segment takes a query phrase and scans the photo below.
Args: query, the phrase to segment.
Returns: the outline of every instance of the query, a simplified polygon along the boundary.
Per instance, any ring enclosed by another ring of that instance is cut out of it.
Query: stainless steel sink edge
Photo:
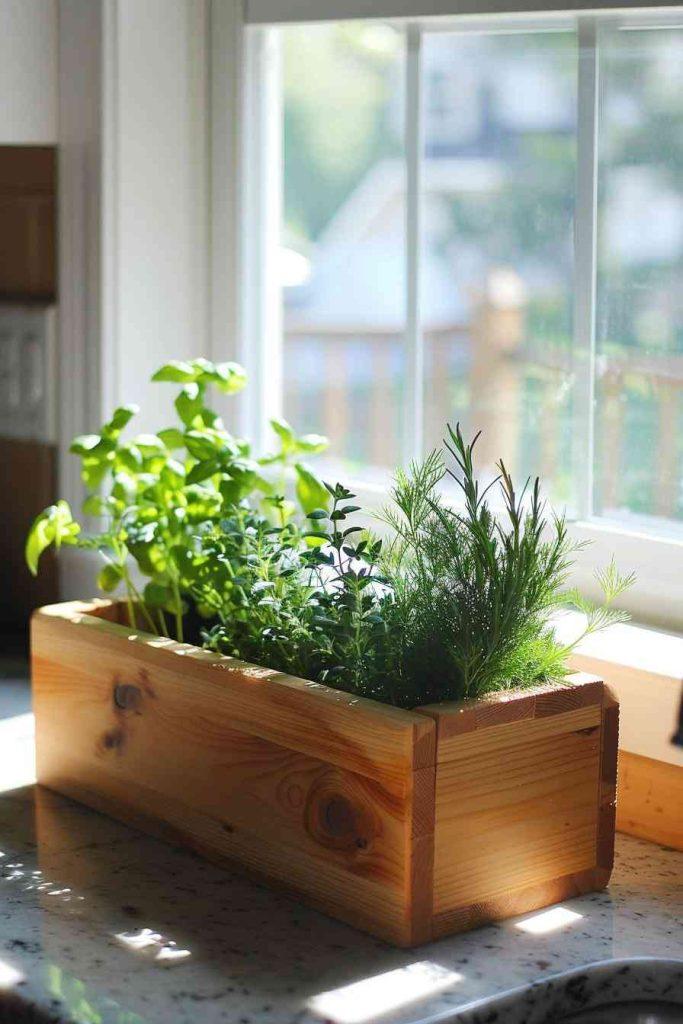
[[[665,959],[654,957],[636,957],[599,961],[549,976],[527,985],[508,990],[495,996],[476,1000],[463,1006],[421,1019],[417,1024],[559,1024],[571,1015],[602,1005],[611,1005],[640,1000],[657,1001],[680,1005],[683,1022],[683,959]]]

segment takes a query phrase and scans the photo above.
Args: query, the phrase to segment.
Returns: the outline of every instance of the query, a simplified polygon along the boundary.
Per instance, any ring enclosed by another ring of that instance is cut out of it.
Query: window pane
[[[400,458],[405,312],[405,195],[403,71],[404,34],[389,25],[360,22],[281,28],[284,135],[284,222],[281,242],[284,303],[284,413],[297,430],[325,432],[332,441],[331,457],[356,474],[394,466]]]
[[[427,447],[438,445],[446,422],[462,421],[468,432],[483,431],[478,447],[480,467],[493,475],[495,460],[502,456],[515,476],[541,475],[552,500],[571,509],[574,503],[572,400],[573,223],[576,163],[577,46],[575,32],[433,33],[424,38],[425,136],[422,295],[426,372],[425,395]]]
[[[601,54],[599,256],[597,320],[596,443],[596,509],[602,514],[642,528],[662,531],[683,521],[683,102],[683,29],[615,31],[602,35]]]

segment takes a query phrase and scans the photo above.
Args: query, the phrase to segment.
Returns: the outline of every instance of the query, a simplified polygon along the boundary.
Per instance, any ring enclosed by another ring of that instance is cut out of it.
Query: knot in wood
[[[113,699],[115,707],[121,710],[138,710],[141,702],[142,696],[141,690],[136,685],[124,683],[118,683],[114,685],[113,694]]]

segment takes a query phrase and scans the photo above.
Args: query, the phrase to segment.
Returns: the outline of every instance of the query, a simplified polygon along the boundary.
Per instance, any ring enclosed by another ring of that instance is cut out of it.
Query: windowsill
[[[573,668],[601,676],[615,692],[621,705],[619,748],[626,752],[683,767],[683,749],[671,745],[671,738],[676,728],[683,684],[683,636],[628,623],[614,626],[583,641],[569,660]],[[557,618],[557,632],[562,639],[571,639],[581,631],[581,616],[575,612]]]

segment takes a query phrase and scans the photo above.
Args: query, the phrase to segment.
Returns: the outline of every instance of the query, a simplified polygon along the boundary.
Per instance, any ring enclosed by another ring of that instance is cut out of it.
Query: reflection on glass
[[[426,364],[425,399],[427,447],[439,445],[445,421],[461,421],[469,434],[483,430],[477,451],[482,474],[493,475],[495,461],[502,455],[515,477],[541,474],[553,500],[571,508],[574,494],[571,468],[572,400],[573,394],[571,373],[573,224],[576,162],[576,35],[571,32],[484,34],[432,33],[424,38],[426,125],[423,179],[425,192],[422,300]]]
[[[658,532],[683,520],[683,104],[683,28],[670,29],[603,32],[601,44],[601,99],[599,115],[599,246],[597,332],[596,430],[595,472],[597,512],[640,528],[655,527]]]
[[[284,222],[281,243],[281,276],[284,299],[284,415],[299,431],[325,432],[332,440],[332,455],[349,469],[394,466],[400,457],[403,338],[405,322],[405,177],[403,135],[403,33],[390,26],[377,23],[337,23],[281,29],[284,124]]]

